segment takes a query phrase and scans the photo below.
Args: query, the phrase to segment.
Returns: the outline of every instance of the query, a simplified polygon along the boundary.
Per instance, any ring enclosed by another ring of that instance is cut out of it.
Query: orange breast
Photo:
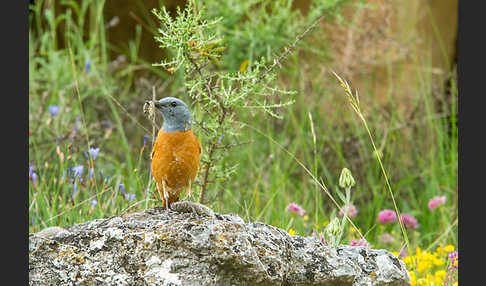
[[[152,173],[155,180],[160,184],[164,179],[169,187],[171,194],[175,192],[180,193],[184,187],[188,186],[190,181],[193,181],[197,172],[200,160],[201,151],[201,146],[197,138],[194,134],[192,130],[185,132],[175,132],[167,133],[160,129],[152,152]]]

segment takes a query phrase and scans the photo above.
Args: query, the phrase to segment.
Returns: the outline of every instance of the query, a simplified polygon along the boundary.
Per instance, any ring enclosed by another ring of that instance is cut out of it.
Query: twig
[[[152,116],[152,147],[151,149],[152,151],[155,143],[155,138],[156,128],[157,126],[155,120],[155,116]],[[149,170],[149,179],[147,187],[148,190],[150,186],[151,186],[153,177],[151,171],[151,167]],[[152,100],[154,103],[156,99],[156,95],[155,86],[152,86],[152,90],[153,92],[152,96]],[[148,199],[147,197],[146,202],[146,206],[147,208]]]
[[[324,15],[322,15],[307,28],[304,32],[297,36],[295,41],[292,44],[285,48],[285,49],[277,59],[274,59],[274,61],[273,65],[268,68],[265,73],[264,73],[260,76],[255,84],[256,85],[257,84],[267,76],[277,65],[281,66],[281,61],[285,59],[285,58],[295,47],[299,41],[317,25],[324,17]]]

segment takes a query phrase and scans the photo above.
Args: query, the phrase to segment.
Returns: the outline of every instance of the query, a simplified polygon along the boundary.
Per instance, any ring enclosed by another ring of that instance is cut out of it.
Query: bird
[[[178,201],[182,190],[186,188],[186,194],[185,198],[190,200],[191,192],[191,185],[195,178],[199,167],[200,158],[202,151],[202,147],[198,139],[192,130],[191,119],[191,113],[187,105],[180,99],[173,97],[165,97],[159,100],[145,102],[153,102],[154,107],[162,113],[163,121],[163,125],[159,130],[151,154],[151,167],[152,175],[155,181],[159,196],[163,204],[167,209],[173,203]]]

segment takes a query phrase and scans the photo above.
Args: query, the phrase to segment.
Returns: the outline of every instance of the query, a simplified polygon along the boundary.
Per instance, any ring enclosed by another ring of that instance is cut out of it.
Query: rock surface
[[[410,285],[410,279],[404,263],[385,250],[374,250],[361,247],[342,246],[335,248],[324,246],[321,242],[310,237],[291,236],[281,229],[258,222],[246,223],[237,215],[225,215],[214,213],[209,209],[199,208],[193,211],[183,206],[175,210],[156,208],[105,219],[99,219],[63,228],[53,227],[29,236],[29,285],[398,285]]]

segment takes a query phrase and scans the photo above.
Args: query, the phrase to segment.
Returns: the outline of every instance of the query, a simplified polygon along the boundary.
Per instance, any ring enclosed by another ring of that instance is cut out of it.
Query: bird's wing
[[[151,155],[151,159],[153,159],[153,157],[154,157],[157,144],[157,142],[155,142],[155,143],[152,150]]]
[[[199,155],[200,154],[202,154],[202,147],[200,142],[196,139],[196,140],[198,144]]]

